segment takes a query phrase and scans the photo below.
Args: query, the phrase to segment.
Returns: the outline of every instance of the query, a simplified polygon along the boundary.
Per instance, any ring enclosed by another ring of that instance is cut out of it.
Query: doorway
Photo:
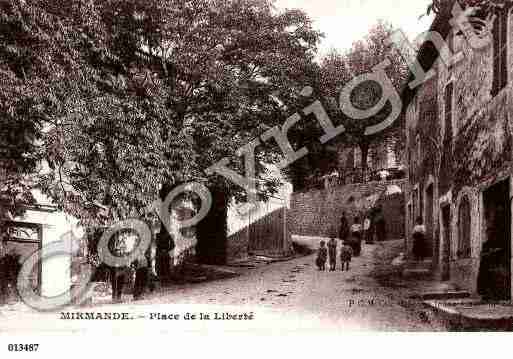
[[[451,226],[452,221],[450,205],[445,205],[442,209],[442,223],[443,237],[442,260],[442,264],[441,273],[442,281],[446,281],[450,280],[450,276],[451,248],[452,243]]]
[[[484,209],[485,216],[484,223],[485,235],[482,247],[482,253],[478,279],[478,292],[482,295],[484,299],[493,300],[509,300],[511,297],[511,226],[510,191],[509,180],[505,180],[494,185],[486,190],[483,195]]]
[[[26,259],[30,257],[34,253],[42,249],[42,241],[43,229],[42,224],[21,222],[14,222],[8,221],[6,224],[6,231],[7,237],[4,243],[4,250],[8,255],[4,257],[3,265],[7,268],[2,268],[0,275],[0,284],[8,289],[11,294],[17,293],[16,285],[19,272]],[[37,263],[29,274],[28,281],[36,294],[41,294],[42,261],[38,260]]]

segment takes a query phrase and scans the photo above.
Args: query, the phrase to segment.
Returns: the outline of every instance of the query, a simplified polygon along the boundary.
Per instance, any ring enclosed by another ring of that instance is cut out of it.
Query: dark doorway
[[[511,227],[510,192],[509,179],[494,185],[484,192],[484,202],[485,222],[484,224],[486,232],[482,247],[481,260],[478,279],[478,292],[482,295],[483,299],[490,300],[509,300],[511,296]]]
[[[428,257],[433,257],[434,241],[433,235],[434,233],[433,208],[434,202],[434,198],[433,185],[430,185],[426,191],[426,206],[425,217],[426,233],[426,250]]]
[[[450,272],[451,250],[452,239],[451,232],[451,214],[450,205],[447,205],[442,208],[443,243],[442,256],[442,266],[441,271],[442,281],[446,281],[450,280]]]
[[[6,238],[3,244],[6,255],[0,259],[0,303],[4,294],[9,299],[14,299],[18,296],[16,287],[18,275],[23,263],[31,256],[42,248],[43,228],[41,224],[21,222],[6,222]],[[29,274],[28,280],[33,291],[41,295],[42,262],[38,259],[37,263]]]

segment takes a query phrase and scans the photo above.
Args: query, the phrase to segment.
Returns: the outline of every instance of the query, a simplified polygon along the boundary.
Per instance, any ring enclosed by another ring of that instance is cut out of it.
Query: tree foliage
[[[453,6],[457,1],[462,7],[466,8],[470,7],[479,8],[484,11],[487,12],[491,10],[495,7],[501,7],[506,4],[511,3],[511,0],[433,0],[428,6],[426,11],[426,15],[446,13],[446,14],[450,14]]]
[[[227,156],[233,168],[243,174],[244,162],[234,154],[240,148],[272,126],[281,125],[288,114],[288,108],[282,104],[296,101],[305,83],[305,74],[311,70],[320,34],[312,29],[310,19],[300,10],[277,11],[271,0],[71,0],[63,4],[45,1],[7,0],[1,6],[0,120],[2,124],[2,157],[8,159],[2,166],[2,189],[20,188],[20,195],[14,196],[9,192],[5,195],[20,206],[20,197],[29,201],[32,188],[39,188],[67,212],[90,224],[106,220],[101,214],[106,207],[111,220],[143,215],[145,209],[157,198],[162,185],[172,186],[191,181],[201,181],[208,186],[222,189],[229,196],[244,200],[244,190],[220,176],[207,176],[204,169]],[[257,150],[257,172],[262,181],[260,192],[263,198],[274,191],[277,182],[264,179],[265,163],[272,163],[279,158],[276,146],[264,145]],[[25,175],[30,175],[31,183],[23,188]]]
[[[389,60],[390,64],[386,69],[387,74],[399,94],[409,74],[406,61],[392,45],[388,45],[385,41],[395,30],[390,24],[380,21],[371,28],[363,40],[356,41],[349,50],[342,52],[333,50],[321,60],[315,82],[315,87],[332,121],[337,125],[343,124],[346,129],[345,133],[339,136],[329,144],[323,146],[311,147],[310,161],[306,159],[292,166],[289,175],[300,188],[304,183],[304,177],[315,173],[325,174],[337,167],[338,156],[330,147],[345,148],[359,147],[362,151],[363,157],[362,161],[363,171],[366,171],[368,150],[371,144],[378,141],[384,141],[391,136],[396,137],[399,143],[403,142],[402,118],[397,119],[387,130],[371,136],[365,135],[365,128],[381,122],[389,115],[392,108],[388,105],[376,115],[364,120],[354,119],[348,116],[342,111],[339,96],[343,88],[355,78],[361,75],[373,72],[373,68],[384,61]],[[354,106],[361,109],[371,108],[385,95],[380,84],[370,81],[365,81],[355,88],[351,96],[351,101]],[[313,140],[318,143],[319,131],[309,130],[302,132],[309,134]],[[318,157],[329,157],[329,162],[320,167]],[[297,142],[305,141],[303,137]]]

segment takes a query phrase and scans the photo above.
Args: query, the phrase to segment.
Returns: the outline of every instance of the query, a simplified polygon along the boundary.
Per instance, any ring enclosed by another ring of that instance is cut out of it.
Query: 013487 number
[[[11,352],[37,352],[39,347],[39,344],[8,344],[8,351]]]

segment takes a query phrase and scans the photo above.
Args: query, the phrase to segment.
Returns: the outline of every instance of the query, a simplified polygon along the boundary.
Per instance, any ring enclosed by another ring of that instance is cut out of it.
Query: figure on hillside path
[[[377,240],[379,242],[385,241],[387,236],[386,229],[386,222],[385,217],[382,206],[380,204],[377,208],[376,213],[374,220],[374,224]]]
[[[342,215],[340,222],[339,234],[339,238],[342,242],[342,243],[348,239],[349,233],[350,231],[348,222],[346,216],[345,212],[343,212]]]
[[[364,222],[364,227],[363,225],[364,230],[364,234],[365,242],[368,244],[372,244],[373,242],[373,228],[370,216],[366,216]]]
[[[361,252],[362,232],[362,226],[358,217],[355,217],[353,225],[351,227],[351,244],[353,251],[353,255],[356,257],[360,256]]]

